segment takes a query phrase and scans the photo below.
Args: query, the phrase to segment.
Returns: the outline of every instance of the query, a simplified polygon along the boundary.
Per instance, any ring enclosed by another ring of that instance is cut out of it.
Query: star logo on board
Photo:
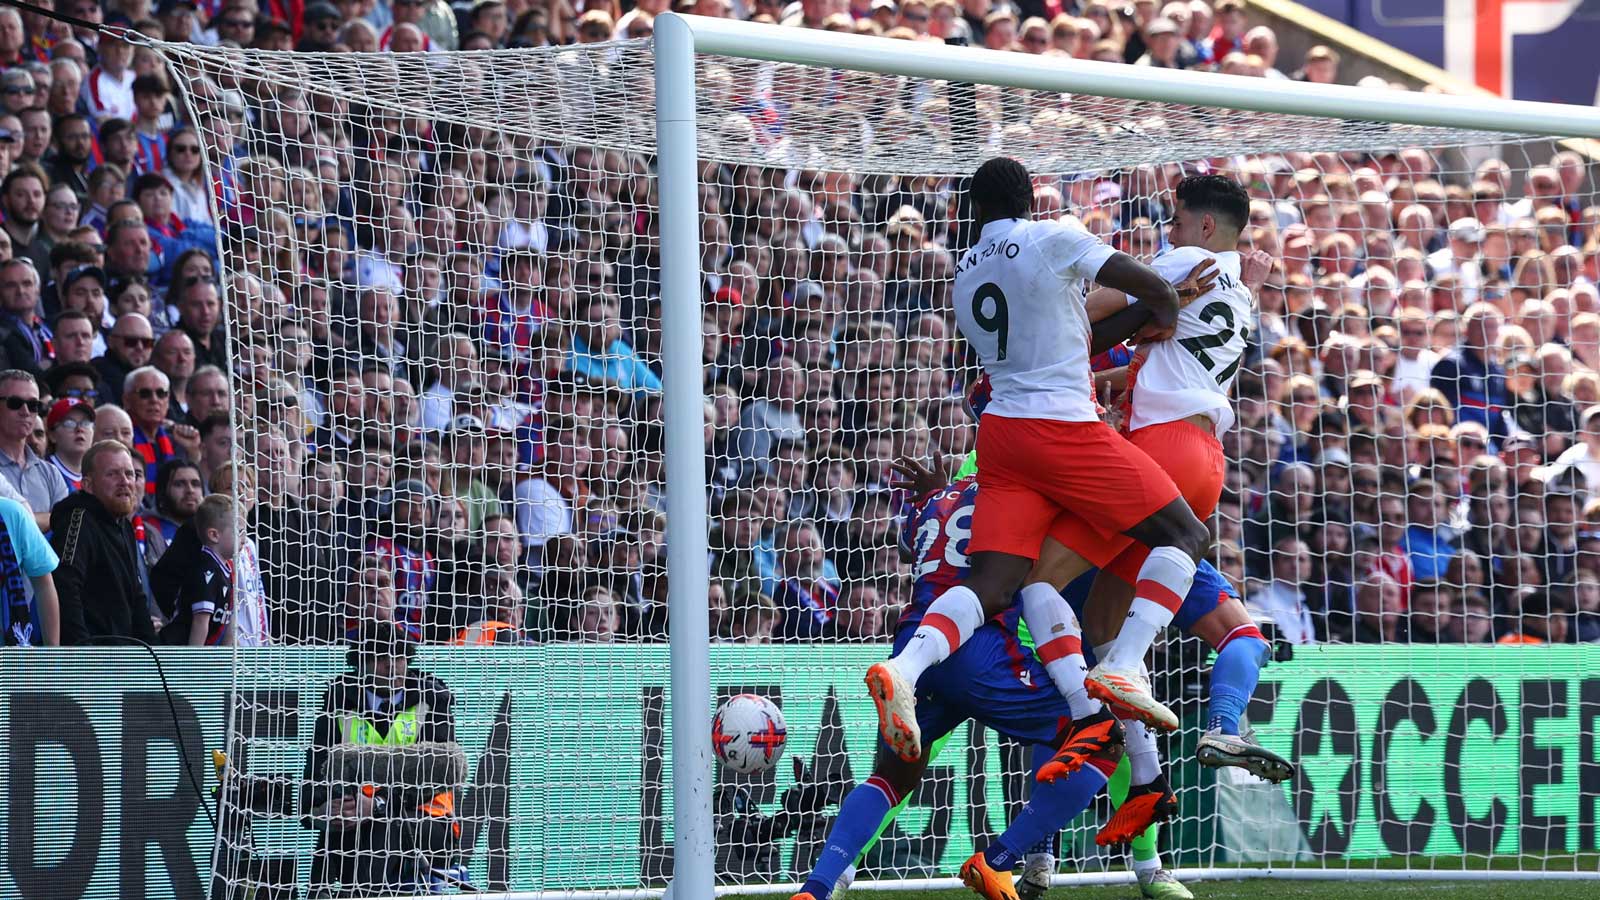
[[[1336,847],[1350,839],[1345,819],[1346,811],[1341,805],[1351,803],[1350,791],[1359,791],[1356,766],[1359,749],[1353,745],[1346,749],[1336,748],[1335,741],[1325,736],[1316,753],[1301,755],[1298,760],[1298,773],[1293,783],[1299,796],[1296,803],[1305,835],[1311,840],[1313,853]],[[1353,820],[1348,828],[1354,830]]]

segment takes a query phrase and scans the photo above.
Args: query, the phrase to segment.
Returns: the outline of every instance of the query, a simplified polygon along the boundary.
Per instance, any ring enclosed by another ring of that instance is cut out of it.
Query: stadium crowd
[[[119,640],[252,645],[343,642],[363,621],[396,620],[425,642],[659,639],[666,632],[657,230],[651,162],[644,154],[517,140],[489,129],[415,120],[234,71],[177,85],[152,47],[24,9],[0,8],[0,470],[8,541],[0,541],[8,644]],[[1254,199],[1245,243],[1274,257],[1236,387],[1240,425],[1224,437],[1233,467],[1215,527],[1218,567],[1289,641],[1600,641],[1600,216],[1583,156],[1503,160],[1412,148],[1385,154],[1296,153],[1216,159],[1197,165],[1241,179]],[[702,241],[713,630],[723,641],[883,640],[908,589],[892,464],[900,456],[958,462],[976,434],[964,397],[974,376],[948,310],[960,182],[735,164],[704,167]],[[1251,25],[1240,2],[991,0],[692,0],[686,11],[913,40],[960,38],[994,49],[1319,82],[1338,79],[1339,54],[1318,46],[1286,77],[1271,28]],[[159,0],[56,0],[56,12],[179,42],[330,53],[539,47],[645,37],[667,4],[532,0]],[[1145,260],[1160,250],[1178,163],[1037,184],[1036,214],[1068,215]],[[734,126],[761,147],[780,143],[801,113],[757,82],[725,78]],[[860,110],[881,134],[928,110],[893,92]],[[183,581],[208,555],[232,575],[231,597]],[[233,537],[216,502],[201,514],[207,493],[233,496],[246,528]]]

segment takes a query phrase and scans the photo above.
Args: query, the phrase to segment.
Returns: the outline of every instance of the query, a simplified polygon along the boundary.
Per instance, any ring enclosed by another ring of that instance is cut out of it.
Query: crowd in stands
[[[468,644],[661,639],[666,631],[658,223],[648,155],[540,141],[360,105],[362,99],[258,79],[242,64],[178,81],[148,43],[6,7],[0,20],[0,491],[32,516],[7,514],[0,556],[8,643],[151,642],[268,645],[344,642],[364,620],[397,620],[420,641]],[[1587,159],[1572,151],[1506,161],[1485,152],[1282,153],[1036,181],[1036,215],[1069,215],[1140,259],[1160,252],[1175,179],[1197,167],[1238,177],[1254,199],[1243,245],[1274,257],[1236,386],[1240,425],[1223,436],[1231,471],[1215,528],[1217,565],[1288,641],[1557,642],[1600,640],[1600,224]],[[976,433],[964,396],[975,378],[949,309],[953,249],[964,241],[958,178],[864,177],[743,161],[703,167],[705,439],[711,494],[711,616],[718,641],[884,640],[910,587],[892,463],[902,457],[958,463]],[[1321,46],[1291,66],[1237,0],[1063,4],[1058,0],[691,0],[683,10],[789,25],[1135,64],[1327,83],[1338,79],[1339,54]],[[381,53],[540,47],[646,37],[667,2],[539,0],[159,0],[56,0],[57,12],[171,41],[272,50]],[[766,147],[799,126],[769,85],[726,78],[733,129]],[[932,114],[925,95],[851,97],[852,111],[882,135]],[[28,527],[46,533],[60,561],[47,591],[38,576],[48,561]],[[216,568],[232,583],[217,593],[181,575]]]

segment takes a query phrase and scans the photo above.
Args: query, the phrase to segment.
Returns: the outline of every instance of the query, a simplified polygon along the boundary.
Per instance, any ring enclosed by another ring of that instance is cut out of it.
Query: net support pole
[[[667,523],[665,534],[668,564],[674,853],[673,875],[668,895],[673,900],[703,900],[714,896],[714,835],[712,813],[712,752],[710,734],[707,493],[703,435],[704,417],[700,283],[694,37],[685,21],[668,15],[654,32],[662,311],[662,364]]]

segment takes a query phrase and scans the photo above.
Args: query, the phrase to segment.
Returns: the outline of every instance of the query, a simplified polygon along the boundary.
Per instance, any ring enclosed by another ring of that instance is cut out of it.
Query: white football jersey
[[[1156,258],[1151,266],[1165,279],[1175,284],[1184,279],[1195,265],[1206,260],[1213,261],[1219,276],[1210,291],[1179,311],[1174,338],[1149,345],[1135,379],[1128,428],[1133,429],[1184,419],[1200,413],[1211,417],[1219,434],[1228,430],[1235,420],[1229,393],[1244,354],[1253,317],[1251,294],[1240,278],[1241,258],[1235,251],[1216,253],[1197,247],[1174,247]]]
[[[1099,418],[1089,368],[1090,326],[1085,307],[1086,285],[1116,251],[1074,222],[1035,222],[1008,218],[987,223],[975,244],[957,261],[953,297],[959,330],[976,352],[991,382],[992,396],[986,415],[1068,421],[1093,421]]]

